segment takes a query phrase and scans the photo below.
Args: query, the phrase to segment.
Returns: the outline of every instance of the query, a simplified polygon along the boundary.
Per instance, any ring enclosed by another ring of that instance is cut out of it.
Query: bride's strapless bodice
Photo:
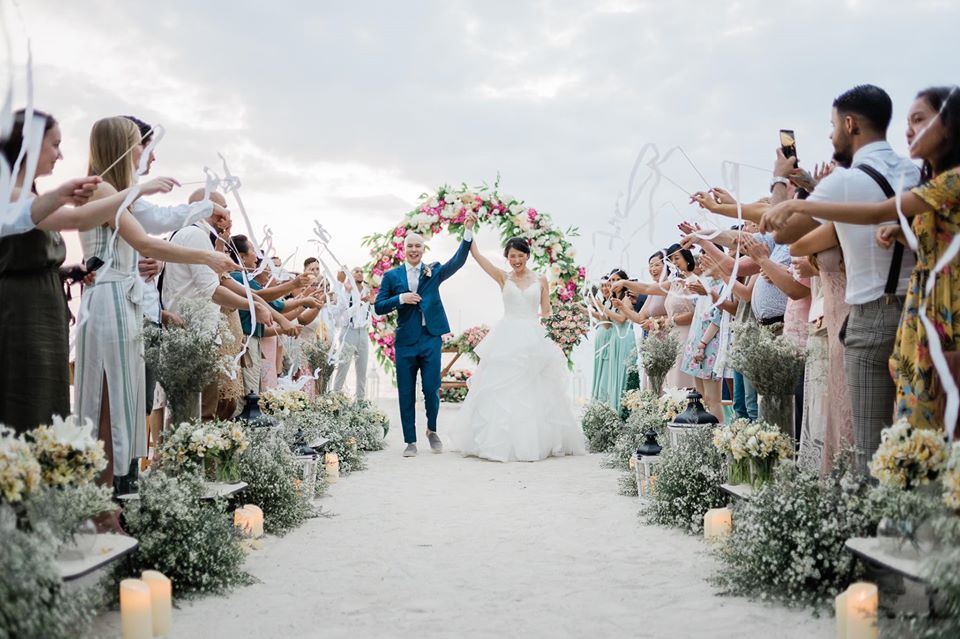
[[[538,316],[541,288],[539,282],[530,285],[522,290],[513,280],[507,279],[502,292],[505,318],[534,320],[538,322]]]

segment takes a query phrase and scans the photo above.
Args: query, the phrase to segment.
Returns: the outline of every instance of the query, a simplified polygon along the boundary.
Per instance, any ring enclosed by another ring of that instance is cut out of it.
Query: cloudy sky
[[[740,175],[746,198],[764,194],[779,128],[796,129],[801,164],[829,158],[829,110],[834,95],[862,81],[881,85],[892,95],[896,109],[889,140],[902,151],[905,113],[913,94],[925,85],[957,82],[959,0],[760,2],[587,0],[549,1],[271,2],[134,2],[33,0],[19,3],[33,47],[37,106],[55,114],[63,125],[65,157],[49,183],[85,172],[88,129],[99,117],[130,113],[167,128],[153,174],[200,181],[204,164],[218,169],[217,151],[224,153],[243,182],[242,195],[257,228],[270,225],[280,254],[304,257],[312,248],[304,241],[316,219],[333,233],[335,250],[350,264],[364,259],[361,236],[391,227],[422,193],[444,183],[478,184],[501,176],[501,190],[582,231],[576,245],[593,274],[620,265],[641,276],[646,255],[673,239],[676,220],[692,213],[682,192],[704,186],[693,166],[676,153],[660,170],[680,187],[664,182],[626,212],[623,201],[636,157],[645,144],[682,148],[709,183],[720,184],[724,160],[746,163]],[[444,294],[458,327],[496,318],[496,294],[473,264]],[[24,32],[9,4],[4,2],[16,63],[25,60]],[[453,249],[452,241],[435,240],[437,259]],[[23,99],[22,68],[18,68],[18,103]],[[609,223],[620,207],[619,226]]]

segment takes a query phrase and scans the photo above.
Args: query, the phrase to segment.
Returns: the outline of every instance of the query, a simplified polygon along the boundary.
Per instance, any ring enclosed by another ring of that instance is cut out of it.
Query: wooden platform
[[[748,500],[752,499],[754,492],[752,487],[748,484],[739,484],[735,485],[727,484],[721,484],[720,489],[727,493],[739,499],[743,499]]]
[[[857,537],[846,540],[846,546],[847,550],[863,561],[890,571],[910,580],[923,583],[920,571],[921,562],[924,557],[922,552],[912,552],[896,553],[886,547],[887,541],[874,537]]]
[[[248,485],[246,482],[239,482],[230,484],[217,482],[205,482],[205,492],[201,499],[210,500],[217,498],[228,498],[247,489]],[[117,499],[123,501],[135,501],[140,499],[139,493],[129,493],[131,494],[118,495]]]
[[[72,581],[78,579],[122,558],[131,553],[137,548],[138,542],[135,538],[124,535],[109,533],[95,535],[96,539],[92,551],[81,559],[57,559],[57,565],[63,581]]]

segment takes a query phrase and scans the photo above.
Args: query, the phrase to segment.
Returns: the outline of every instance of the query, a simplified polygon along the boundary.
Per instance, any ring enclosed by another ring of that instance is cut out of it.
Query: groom
[[[415,390],[417,372],[421,375],[427,415],[427,438],[433,452],[442,453],[442,444],[436,432],[440,400],[442,335],[451,332],[438,287],[465,265],[470,252],[476,216],[470,213],[465,222],[466,231],[458,251],[448,263],[423,264],[424,239],[414,232],[405,237],[405,264],[391,270],[384,274],[375,304],[375,312],[380,316],[398,310],[398,325],[395,337],[397,382],[402,425],[406,447],[404,457],[417,456]]]

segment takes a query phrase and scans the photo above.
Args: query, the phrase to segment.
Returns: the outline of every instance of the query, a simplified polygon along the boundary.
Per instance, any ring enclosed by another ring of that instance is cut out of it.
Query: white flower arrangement
[[[623,430],[623,421],[615,410],[606,403],[597,401],[590,404],[586,409],[581,420],[582,428],[592,452],[608,452],[612,449]]]
[[[306,409],[309,403],[306,393],[300,390],[285,390],[278,387],[264,391],[260,398],[260,407],[262,411],[270,415],[283,416],[288,416],[295,412]]]
[[[655,390],[659,391],[667,374],[676,362],[680,348],[679,341],[676,336],[668,332],[655,332],[644,338],[641,356],[641,361],[646,374],[650,378]]]
[[[41,466],[44,483],[49,486],[62,486],[77,485],[92,482],[103,470],[107,465],[103,442],[93,437],[93,426],[89,419],[79,425],[76,416],[70,415],[65,420],[56,415],[51,426],[40,426],[26,434],[26,439],[29,443],[35,457]]]
[[[927,484],[936,479],[947,463],[948,452],[945,438],[942,432],[935,430],[914,428],[907,420],[903,418],[881,432],[881,443],[869,465],[871,475],[883,485],[909,490]]]
[[[683,389],[675,387],[667,387],[659,399],[660,406],[666,420],[671,421],[678,415],[685,410],[689,403],[688,396],[690,391],[687,389]]]
[[[239,456],[247,449],[249,442],[244,428],[238,422],[215,422],[193,423],[184,422],[168,433],[158,452],[161,467],[175,471],[194,472],[213,467],[221,476],[217,479],[224,479],[223,473],[231,474]]]
[[[734,338],[729,357],[729,363],[732,368],[740,372],[753,383],[759,394],[774,396],[792,395],[797,384],[803,377],[806,359],[806,351],[787,337],[774,335],[771,331],[752,322],[735,323],[733,328]]]
[[[13,430],[0,425],[0,496],[7,504],[17,504],[23,501],[42,486],[43,478],[41,467],[30,446],[22,436],[17,436]]]

